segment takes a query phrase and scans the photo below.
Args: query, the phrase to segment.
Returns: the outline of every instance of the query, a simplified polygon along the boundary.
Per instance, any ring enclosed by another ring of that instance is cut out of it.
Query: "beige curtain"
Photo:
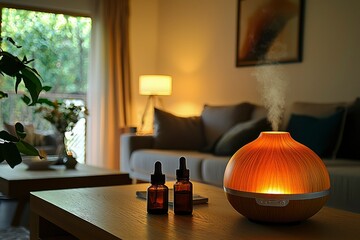
[[[130,120],[130,77],[129,54],[129,0],[96,0],[95,2],[92,26],[91,60],[89,73],[89,81],[88,102],[89,114],[87,129],[87,146],[86,163],[111,169],[119,169],[120,141],[120,128],[127,125]]]

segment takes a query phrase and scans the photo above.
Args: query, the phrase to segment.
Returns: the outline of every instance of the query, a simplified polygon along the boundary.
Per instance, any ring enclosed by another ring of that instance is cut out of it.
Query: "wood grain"
[[[36,191],[54,189],[79,188],[82,187],[110,186],[116,185],[127,184],[131,183],[128,173],[121,173],[117,171],[109,170],[82,164],[78,164],[75,169],[68,170],[63,166],[52,166],[48,169],[44,170],[28,170],[26,165],[21,164],[12,169],[6,164],[0,164],[0,192],[10,198],[16,198],[19,202],[17,206],[15,214],[12,221],[12,225],[16,226],[19,225],[21,216],[23,213],[25,204],[29,201],[30,191]]]
[[[131,182],[128,174],[83,164],[77,164],[76,169],[68,170],[63,166],[53,166],[46,170],[27,170],[27,165],[21,164],[12,169],[8,165],[0,164],[0,192],[1,192],[8,197],[13,198],[28,198],[31,191],[35,191],[55,189],[60,189],[82,187],[105,186],[113,185],[130,184]]]
[[[239,149],[232,157],[227,165],[224,175],[224,186],[230,189],[246,192],[265,193],[292,194],[298,194],[316,192],[330,189],[330,180],[328,172],[322,160],[309,148],[293,139],[288,132],[262,132],[257,139]]]
[[[85,188],[36,192],[31,194],[30,206],[32,211],[31,224],[31,239],[36,239],[44,233],[47,225],[57,226],[78,239],[202,239],[227,239],[231,238],[246,239],[350,239],[360,232],[360,215],[330,208],[325,208],[308,220],[298,224],[286,225],[270,225],[253,223],[235,211],[228,202],[222,189],[216,187],[198,183],[194,183],[194,192],[209,198],[208,204],[196,205],[192,216],[176,216],[170,207],[168,215],[149,215],[146,211],[146,200],[136,198],[136,191],[145,190],[150,184],[143,184],[108,187]],[[168,187],[174,183],[167,183]],[[42,225],[38,222],[47,223]]]

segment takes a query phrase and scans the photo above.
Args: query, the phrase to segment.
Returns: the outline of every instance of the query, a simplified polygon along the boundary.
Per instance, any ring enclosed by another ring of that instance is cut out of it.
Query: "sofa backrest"
[[[253,120],[265,118],[267,117],[267,109],[263,106],[259,105],[255,105],[254,109],[251,116],[251,120]]]

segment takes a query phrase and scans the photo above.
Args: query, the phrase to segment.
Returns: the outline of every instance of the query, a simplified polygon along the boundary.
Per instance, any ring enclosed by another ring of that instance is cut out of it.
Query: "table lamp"
[[[163,102],[162,104],[161,98],[157,97],[158,96],[171,95],[172,89],[172,78],[171,76],[163,75],[141,75],[139,78],[139,94],[148,96],[148,97],[143,114],[141,120],[141,126],[140,130],[144,130],[143,129],[145,122],[146,115],[149,109],[151,104],[155,107],[159,107],[163,108]],[[159,105],[157,103],[158,101]]]
[[[293,139],[288,132],[268,131],[270,132],[262,132],[257,139],[242,147],[232,156],[226,167],[224,177],[224,190],[228,200],[235,210],[249,219],[258,222],[283,223],[302,221],[312,216],[322,208],[328,197],[330,186],[330,181],[328,172],[322,161],[312,150]]]

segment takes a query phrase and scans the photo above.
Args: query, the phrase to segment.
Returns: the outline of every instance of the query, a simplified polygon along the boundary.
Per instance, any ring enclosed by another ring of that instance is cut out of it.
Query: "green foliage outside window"
[[[41,75],[43,82],[46,86],[51,86],[51,90],[47,95],[50,99],[52,94],[81,94],[85,95],[87,90],[87,82],[88,60],[90,41],[91,19],[82,17],[75,17],[59,14],[45,13],[23,10],[6,8],[2,8],[1,17],[1,37],[10,37],[15,40],[17,45],[27,46],[23,48],[17,48],[10,44],[6,44],[7,41],[1,41],[1,49],[4,53],[9,52],[13,55],[18,56],[27,56],[27,58],[20,60],[30,68],[36,70]],[[21,98],[22,92],[33,94],[34,88],[30,90],[24,81],[18,85],[20,81],[15,77],[6,73],[2,70],[5,74],[0,76],[0,115],[0,125],[4,120],[11,119],[9,115],[14,115],[16,112],[21,115],[17,120],[21,121],[29,116],[24,116],[26,112],[31,112],[34,117],[34,109],[28,110],[30,107],[25,105]],[[17,136],[8,135],[5,131],[1,131],[0,141],[9,141],[9,143],[1,144],[0,161],[11,159],[8,162],[12,167],[21,161],[19,153],[15,149],[10,149],[7,145],[16,146],[11,143],[16,143],[17,148],[22,152],[29,155],[38,154],[32,146],[24,145],[27,144],[21,140],[25,137],[24,127],[20,124],[16,124],[16,130]],[[16,95],[10,93],[15,91],[14,90],[14,84],[20,94]],[[32,100],[38,97],[38,91],[31,96]],[[29,119],[24,121],[34,123],[34,119]],[[2,58],[6,55],[2,53]],[[9,92],[8,98],[2,98],[7,96]]]
[[[1,32],[2,36],[9,36],[16,41],[17,45],[26,46],[26,48],[18,49],[17,55],[25,55],[30,59],[37,59],[31,63],[32,67],[37,69],[48,86],[52,86],[51,92],[60,93],[86,93],[87,89],[87,82],[88,60],[90,41],[91,19],[84,17],[73,17],[69,15],[46,13],[7,8],[3,8],[2,13],[2,21]],[[12,84],[5,82],[1,89],[12,89]],[[6,45],[2,48],[7,51]]]
[[[9,36],[16,41],[17,44],[26,47],[17,49],[4,41],[1,46],[3,50],[11,52],[18,56],[26,56],[30,59],[36,59],[28,65],[36,69],[40,74],[46,85],[51,86],[51,90],[46,95],[47,98],[55,100],[60,98],[65,94],[78,94],[84,97],[87,91],[87,74],[88,70],[91,26],[91,19],[87,17],[74,17],[69,15],[40,12],[9,8],[2,8],[2,15],[1,36]],[[51,125],[42,119],[34,113],[34,109],[27,107],[18,96],[10,94],[14,89],[13,80],[9,80],[8,76],[0,76],[0,89],[9,92],[9,98],[0,102],[0,122],[6,122],[13,123],[17,121],[21,121],[26,124],[30,123],[34,125],[36,129],[44,131],[53,129]],[[19,89],[20,94],[24,88],[20,84]]]

